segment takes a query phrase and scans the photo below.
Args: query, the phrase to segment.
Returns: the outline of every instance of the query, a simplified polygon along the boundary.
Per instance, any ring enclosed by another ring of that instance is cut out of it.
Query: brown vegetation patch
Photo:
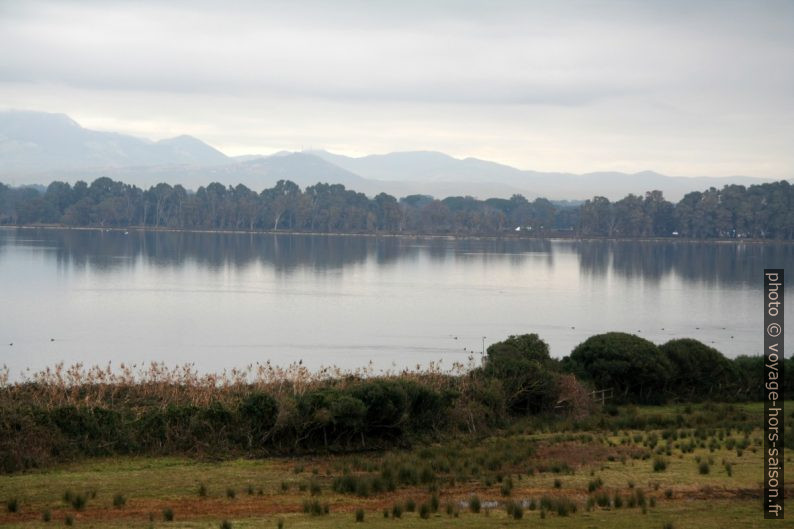
[[[578,467],[595,462],[608,460],[610,456],[616,459],[623,457],[629,457],[642,451],[642,447],[616,446],[612,447],[598,443],[585,443],[574,441],[556,443],[544,442],[538,445],[536,456],[541,462],[564,462],[573,467]]]

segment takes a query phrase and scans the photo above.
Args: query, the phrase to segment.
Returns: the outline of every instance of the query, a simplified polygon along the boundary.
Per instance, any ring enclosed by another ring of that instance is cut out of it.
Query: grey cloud
[[[237,1],[42,1],[0,2],[0,104],[67,112],[85,120],[153,137],[165,135],[157,127],[195,134],[233,151],[245,148],[298,148],[308,141],[316,147],[340,146],[359,153],[410,148],[434,148],[498,159],[521,166],[580,172],[602,169],[638,170],[647,169],[678,173],[737,172],[782,175],[794,159],[782,146],[794,142],[794,8],[791,1],[749,2],[727,1],[438,1]]]

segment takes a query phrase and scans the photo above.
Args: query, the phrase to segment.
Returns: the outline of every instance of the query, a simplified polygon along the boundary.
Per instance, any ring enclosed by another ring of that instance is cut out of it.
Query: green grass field
[[[219,527],[224,519],[236,528],[269,527],[301,528],[370,527],[449,527],[474,528],[502,526],[573,528],[753,528],[765,524],[759,502],[763,464],[760,429],[727,429],[711,426],[703,428],[691,426],[662,430],[603,430],[556,432],[511,427],[511,433],[484,439],[460,439],[409,451],[253,460],[204,461],[182,458],[125,457],[109,459],[91,459],[23,473],[0,476],[0,526],[26,528],[64,526],[69,516],[74,527],[120,528],[125,527]],[[371,479],[390,475],[391,471],[417,475],[411,483],[398,480],[392,490],[372,489],[343,492],[334,491],[335,480],[344,475]],[[681,414],[681,406],[636,408],[635,414]],[[544,497],[551,502],[565,498],[577,511],[560,512],[556,507],[540,508]],[[329,514],[304,514],[304,502],[313,500],[328,506]],[[422,519],[419,514],[421,503],[431,504],[435,494],[439,509]],[[519,520],[507,514],[506,503],[525,503]],[[475,494],[484,505],[478,514],[471,511],[467,502]],[[759,405],[742,405],[744,410],[761,416]],[[391,515],[395,503],[404,507],[399,520]],[[356,522],[356,509],[364,509],[364,521]],[[409,499],[417,504],[416,512],[408,512]],[[73,502],[76,495],[85,499],[85,505]],[[173,521],[165,520],[168,509],[173,513]]]

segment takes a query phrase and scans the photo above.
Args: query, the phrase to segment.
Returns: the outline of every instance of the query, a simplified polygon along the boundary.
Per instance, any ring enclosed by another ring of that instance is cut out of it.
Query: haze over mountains
[[[497,163],[473,158],[458,159],[439,152],[425,151],[391,153],[353,158],[324,151],[282,152],[268,156],[230,157],[194,137],[183,136],[157,141],[152,141],[122,134],[85,129],[66,115],[26,111],[1,111],[0,116],[0,181],[13,185],[46,184],[53,180],[92,180],[102,175],[144,187],[163,181],[193,189],[214,181],[234,185],[242,183],[257,191],[271,186],[280,179],[289,179],[304,187],[319,182],[340,183],[351,189],[373,195],[382,191],[397,196],[419,193],[441,196],[470,195],[480,198],[506,197],[518,192],[531,199],[540,196],[556,200],[583,200],[598,195],[618,200],[630,192],[640,194],[653,189],[661,189],[669,200],[677,201],[687,192],[734,183],[745,185],[770,181],[743,176],[718,178],[700,177],[671,177],[649,171],[633,174],[614,172],[598,172],[581,175],[523,170]]]

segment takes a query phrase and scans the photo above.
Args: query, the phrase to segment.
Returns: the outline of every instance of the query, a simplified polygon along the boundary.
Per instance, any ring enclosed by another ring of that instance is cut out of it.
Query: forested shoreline
[[[660,191],[648,191],[643,196],[631,194],[616,202],[598,196],[579,204],[537,198],[531,201],[520,195],[513,195],[510,199],[492,198],[481,200],[468,196],[458,196],[439,199],[426,195],[409,195],[400,199],[382,192],[372,198],[338,184],[319,183],[302,189],[291,181],[281,180],[274,187],[258,192],[243,185],[227,186],[216,182],[192,192],[179,185],[159,184],[146,189],[103,177],[89,183],[78,181],[73,185],[63,182],[53,182],[45,189],[33,187],[11,187],[0,183],[0,225],[53,225],[74,227],[125,228],[129,227],[188,230],[237,231],[270,231],[365,234],[521,236],[576,236],[580,237],[730,239],[794,240],[794,188],[786,181],[749,186],[733,185],[689,193],[676,203],[666,200]]]

